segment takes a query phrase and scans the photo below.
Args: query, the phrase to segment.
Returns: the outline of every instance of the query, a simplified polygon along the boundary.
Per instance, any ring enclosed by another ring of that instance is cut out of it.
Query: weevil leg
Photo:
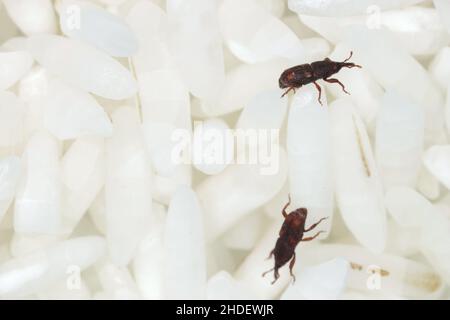
[[[277,281],[280,276],[278,270],[278,268],[274,268],[274,279],[271,283],[272,285]]]
[[[350,95],[351,94],[347,91],[346,91],[345,87],[338,79],[330,78],[326,78],[323,80],[329,83],[336,83],[340,85],[342,89],[345,93]]]
[[[265,259],[267,260],[271,259],[274,253],[275,249],[274,249],[270,252],[269,256]]]
[[[318,226],[321,222],[329,218],[330,217],[325,217],[323,218],[322,218],[316,223],[312,225],[308,228],[303,231],[306,232],[307,232],[312,230]]]
[[[284,92],[284,94],[280,97],[283,98],[285,96],[292,90],[294,91],[294,95],[296,93],[296,89],[294,87],[290,87],[289,89],[288,87],[288,90]]]
[[[325,231],[319,231],[319,232],[314,235],[315,236],[304,238],[301,240],[302,242],[311,241],[313,240],[322,233],[325,233]]]
[[[284,207],[282,210],[283,217],[285,218],[289,215],[288,214],[286,211],[287,207],[291,204],[291,198],[289,193],[288,198],[288,202]]]
[[[262,277],[264,277],[270,272],[274,270],[276,268],[270,268],[272,269],[265,271],[266,272],[262,273]]]
[[[293,268],[295,264],[296,259],[296,255],[294,251],[293,257],[290,262],[289,267],[291,277],[292,275],[293,281],[294,283],[296,280],[296,278],[292,271]]]
[[[320,86],[317,82],[313,81],[315,82],[313,82],[319,92],[319,95],[318,100],[321,105],[323,105],[321,101],[322,90]]]

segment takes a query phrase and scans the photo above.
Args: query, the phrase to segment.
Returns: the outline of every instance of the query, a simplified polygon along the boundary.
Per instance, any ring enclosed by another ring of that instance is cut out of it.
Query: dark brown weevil
[[[303,234],[312,230],[318,226],[320,222],[321,222],[329,217],[320,219],[318,222],[305,229],[305,224],[307,216],[307,208],[300,208],[287,214],[286,210],[292,201],[289,195],[289,201],[282,210],[283,217],[285,219],[279,233],[279,237],[276,242],[275,248],[270,253],[268,260],[273,256],[275,257],[275,267],[267,271],[262,274],[263,278],[269,272],[274,271],[275,280],[271,283],[274,284],[280,276],[278,270],[290,260],[289,269],[294,281],[295,281],[295,277],[292,271],[295,261],[296,256],[295,253],[295,249],[299,242],[311,241],[325,231],[320,231],[311,237],[303,238]]]
[[[322,61],[317,61],[310,64],[306,64],[295,66],[284,71],[279,78],[279,87],[282,89],[289,88],[282,96],[283,97],[292,90],[295,92],[298,88],[308,84],[313,83],[319,92],[318,102],[322,105],[321,98],[322,90],[317,81],[321,79],[329,83],[336,83],[340,85],[345,93],[350,94],[346,91],[345,87],[338,79],[330,78],[333,75],[337,73],[343,68],[362,68],[361,66],[351,62],[347,62],[351,59],[353,52],[351,52],[349,58],[348,58],[342,62],[336,62],[326,58]]]

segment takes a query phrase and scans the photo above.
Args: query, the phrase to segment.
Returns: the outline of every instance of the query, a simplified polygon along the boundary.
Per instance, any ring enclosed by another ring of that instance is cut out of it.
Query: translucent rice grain
[[[182,148],[185,142],[184,140],[185,134],[191,139],[191,131],[184,127],[177,127],[171,123],[163,122],[147,122],[142,127],[142,131],[144,138],[145,146],[151,162],[154,172],[154,186],[152,192],[154,199],[162,203],[168,204],[172,195],[180,185],[191,185],[191,165],[182,161],[187,158],[190,159],[189,151]]]
[[[379,253],[383,251],[386,241],[386,218],[382,198],[381,182],[377,170],[367,134],[361,121],[354,111],[353,107],[349,101],[341,99],[336,101],[330,106],[331,112],[332,135],[334,148],[333,153],[335,180],[335,192],[338,206],[347,226],[360,243],[374,252]]]
[[[53,136],[46,132],[37,132],[30,138],[25,149],[23,159],[26,173],[22,180],[16,197],[14,219],[14,228],[16,232],[27,234],[56,234],[61,232],[62,223],[61,204],[61,193],[60,156],[60,148],[59,144]]]
[[[269,228],[262,238],[238,268],[234,275],[235,279],[247,290],[251,293],[251,296],[257,299],[274,299],[281,293],[291,280],[289,273],[289,268],[285,267],[279,270],[280,276],[277,282],[272,285],[273,277],[273,273],[268,273],[265,277],[261,277],[262,273],[274,267],[274,263],[273,259],[266,259],[273,248],[277,239],[279,230],[281,226],[281,222],[276,222]],[[297,263],[301,263],[299,260]]]
[[[295,283],[294,283],[285,290],[280,299],[285,300],[334,300],[338,299],[346,286],[346,280],[349,269],[349,263],[345,259],[337,258],[315,266],[308,267],[297,274]]]
[[[445,145],[441,146],[437,145],[428,149],[425,153],[423,159],[425,165],[428,170],[432,174],[445,186],[450,190],[450,145]]]
[[[450,242],[450,217],[439,210],[436,210],[433,215],[430,215],[427,219],[426,225],[423,226],[423,231],[420,235],[420,243],[422,252],[435,269],[442,275],[447,284],[450,284],[450,246],[448,245]]]
[[[444,288],[443,279],[429,265],[394,255],[386,254],[376,255],[363,248],[357,246],[351,245],[328,244],[317,246],[306,246],[301,250],[298,251],[297,259],[304,262],[298,268],[308,267],[335,258],[342,258],[348,261],[350,265],[346,283],[348,288],[355,289],[366,294],[376,292],[384,296],[390,297],[395,296],[416,299],[435,299],[441,296]]]
[[[13,200],[16,193],[17,187],[23,171],[22,165],[19,158],[14,156],[3,158],[0,161],[0,223],[5,215]]]
[[[246,0],[241,2],[237,2],[233,0],[226,0],[221,4],[219,16],[222,34],[225,42],[232,53],[243,62],[250,63],[264,62],[274,58],[285,58],[297,63],[305,61],[305,52],[301,42],[294,33],[283,23],[260,6],[257,1],[251,0]]]
[[[407,98],[397,94],[395,91],[387,91],[382,100],[381,104],[381,108],[377,118],[376,139],[375,147],[376,149],[376,158],[385,187],[396,185],[404,185],[413,187],[416,185],[421,165],[424,136],[424,118],[423,109],[416,105],[409,102]]]
[[[104,188],[103,188],[94,200],[88,210],[89,217],[92,219],[92,222],[97,229],[100,234],[102,235],[106,235],[106,205]]]
[[[414,228],[401,228],[395,223],[391,221],[388,224],[388,239],[389,237],[388,245],[385,252],[402,256],[413,256],[421,253],[420,252],[419,245],[420,241],[417,235],[418,230]]]
[[[10,17],[21,30],[21,31],[27,35],[50,33],[56,33],[57,29],[56,21],[52,1],[50,0],[42,0],[38,1],[32,0],[4,0],[3,3]]]
[[[217,241],[213,242],[209,242],[207,246],[207,265],[208,275],[214,274],[222,270],[231,271],[235,268],[240,258],[239,252],[242,256],[243,252],[235,251],[225,245],[223,241]]]
[[[286,5],[284,0],[259,0],[257,3],[271,14],[276,17],[280,18],[284,15]]]
[[[43,130],[44,128],[43,122],[45,101],[48,90],[48,73],[40,66],[34,66],[21,80],[18,85],[18,97],[25,103],[26,109],[24,124],[24,133],[27,137],[36,130]]]
[[[77,40],[51,35],[38,35],[28,39],[27,46],[36,60],[51,73],[59,77],[66,82],[86,91],[90,92],[105,98],[115,100],[120,100],[128,98],[135,94],[137,89],[135,81],[128,70],[117,61],[106,54]]]
[[[151,192],[151,174],[142,137],[137,122],[135,110],[127,107],[117,109],[113,116],[113,121],[115,128],[113,136],[106,143],[106,175],[105,188],[106,210],[106,236],[110,255],[113,262],[118,266],[124,266],[128,264],[134,255],[138,244],[143,238],[151,214],[152,200],[150,196]]]
[[[127,0],[96,0],[106,5],[111,6],[118,6],[125,2]]]
[[[238,282],[226,271],[221,271],[208,279],[207,290],[207,300],[244,300],[251,299],[252,295]]]
[[[13,257],[20,257],[28,255],[40,250],[46,249],[58,243],[64,239],[58,235],[26,235],[15,233],[12,238],[10,244],[10,252]]]
[[[177,165],[170,176],[154,175],[154,187],[152,193],[154,199],[162,203],[167,205],[177,188],[181,186],[191,186],[192,174],[191,166],[187,165]]]
[[[197,104],[193,104],[193,108],[192,112],[194,116],[204,116],[208,117],[219,116],[237,111],[248,105],[253,98],[260,92],[265,91],[278,89],[278,83],[272,79],[279,79],[280,72],[290,66],[289,61],[277,59],[267,62],[254,64],[250,65],[246,64],[239,65],[228,71],[225,82],[217,99],[210,101],[197,102]]]
[[[0,147],[13,147],[18,144],[23,140],[24,121],[25,111],[25,107],[19,99],[12,92],[6,91],[0,91]]]
[[[359,55],[360,59],[359,63],[369,70],[376,80],[385,88],[394,89],[400,94],[408,97],[415,103],[424,108],[426,118],[425,122],[426,134],[425,138],[427,142],[431,142],[442,136],[443,128],[443,97],[430,78],[423,67],[404,50],[399,45],[395,38],[387,32],[383,30],[369,30],[365,28],[352,27],[348,32],[347,37],[349,43]],[[377,44],[383,42],[383,47]]]
[[[103,288],[108,294],[112,299],[123,300],[133,300],[140,299],[140,295],[137,288],[136,284],[128,268],[124,267],[119,267],[107,260],[104,260],[96,264],[96,269],[99,280]]]
[[[447,128],[447,132],[450,132],[450,81],[447,89],[447,93],[445,109],[445,123]],[[443,142],[448,140],[444,139],[443,139],[439,142],[443,143]]]
[[[155,218],[160,212],[165,216],[153,221],[151,228],[139,245],[135,256],[133,260],[132,269],[136,283],[143,298],[148,299],[163,299],[164,295],[163,288],[164,283],[163,279],[164,269],[164,241],[163,243],[166,210],[165,207],[153,203],[153,211]]]
[[[30,103],[35,99],[42,98],[46,96],[48,91],[48,81],[49,83],[48,75],[44,68],[40,66],[34,66],[29,72],[22,77],[17,87],[18,91],[18,95],[23,102]]]
[[[287,147],[289,162],[289,174],[290,192],[292,199],[291,210],[305,206],[308,210],[308,224],[312,224],[325,217],[330,218],[320,224],[320,229],[326,232],[320,236],[324,239],[330,230],[334,208],[331,148],[330,123],[326,98],[322,98],[323,106],[317,100],[318,94],[316,88],[303,88],[296,94],[292,103],[289,115],[287,137]]]
[[[312,29],[316,31],[328,40],[334,43],[338,43],[344,39],[345,29],[350,26],[362,26],[371,29],[377,29],[386,28],[408,52],[414,55],[430,55],[435,53],[448,43],[448,35],[439,18],[437,11],[433,8],[411,7],[400,10],[395,10],[383,12],[378,12],[370,6],[366,15],[343,17],[321,17],[304,15],[300,15],[302,22]]]
[[[33,58],[28,52],[24,51],[14,51],[10,52],[0,52],[0,90],[4,90],[7,89],[13,85],[27,73],[31,68],[33,64]]]
[[[93,202],[104,186],[105,176],[105,164],[104,143],[101,138],[86,137],[77,139],[66,152],[61,162],[62,180],[64,187],[64,191],[63,214],[66,234],[71,233]]]
[[[450,81],[450,47],[444,47],[436,55],[431,62],[429,67],[429,71],[432,77],[440,87],[441,89],[446,90]]]
[[[287,161],[285,151],[280,147],[279,157],[275,158],[271,165],[276,167],[276,171],[269,174],[264,174],[264,170],[272,170],[269,166],[261,164],[237,164],[231,165],[219,175],[212,176],[202,182],[196,189],[200,201],[205,212],[206,225],[207,235],[210,240],[218,237],[240,219],[253,210],[264,204],[268,201],[280,190],[287,178]]]
[[[400,43],[413,55],[431,55],[436,53],[443,47],[449,43],[448,33],[442,23],[438,13],[434,8],[426,8],[418,6],[414,6],[400,10],[384,12],[381,18],[383,26],[384,25],[395,34]]]
[[[0,231],[2,231],[0,239],[2,240],[2,243],[6,243],[10,241],[11,235],[12,230],[13,232],[13,215],[14,207],[11,206],[5,213],[3,217],[3,221],[1,222],[0,223]]]
[[[442,23],[446,26],[448,32],[450,33],[450,3],[446,0],[433,0],[434,5],[438,11],[440,15]]]
[[[447,215],[448,216],[450,216],[450,194],[448,194],[441,199],[435,204],[439,209],[443,213]]]
[[[164,246],[161,238],[155,237],[152,235],[144,238],[141,243],[134,259],[133,266],[134,275],[138,286],[142,295],[145,299],[163,299],[163,282],[162,277],[164,270],[163,257],[164,259]]]
[[[224,81],[224,67],[218,19],[217,4],[215,1],[205,0],[193,0],[188,2],[175,0],[166,0],[166,9],[169,20],[169,32],[170,50],[176,61],[185,83],[193,95],[200,98],[212,98],[217,94]]]
[[[288,201],[288,197],[290,192],[289,187],[289,181],[287,181],[276,195],[268,202],[262,208],[265,214],[269,217],[273,219],[278,219],[282,216],[281,211],[281,210],[285,205]]]
[[[138,46],[137,40],[127,24],[121,18],[110,13],[100,7],[84,2],[71,0],[63,3],[59,9],[59,19],[61,30],[66,36],[83,41],[102,50],[111,55],[117,57],[129,57],[136,53]]]
[[[306,38],[317,37],[317,33],[309,28],[301,22],[297,14],[291,13],[293,14],[288,14],[284,16],[282,20],[285,24],[289,26],[290,29],[294,31],[299,38],[303,40]]]
[[[234,155],[234,137],[229,127],[225,121],[216,118],[212,118],[197,124],[193,131],[192,146],[192,161],[195,168],[201,172],[210,175],[215,175],[221,172],[233,161]]]
[[[364,68],[356,70],[343,68],[339,73],[337,77],[345,86],[347,91],[351,93],[350,96],[346,94],[339,85],[326,83],[326,86],[334,97],[339,98],[346,97],[353,101],[359,116],[361,117],[370,132],[374,129],[376,117],[380,107],[379,99],[383,93],[383,89]],[[338,43],[329,58],[335,61],[342,61],[348,57],[352,49],[343,43]],[[359,64],[359,53],[355,51],[352,60]]]
[[[9,245],[5,244],[0,246],[0,264],[2,264],[10,259],[11,257],[8,246]]]
[[[255,130],[260,129],[268,130],[273,129],[280,129],[282,126],[285,120],[287,109],[287,98],[280,98],[280,90],[270,90],[261,92],[256,95],[242,111],[236,124],[236,129],[251,129]]]
[[[388,211],[395,220],[397,224],[405,228],[419,228],[426,223],[426,218],[433,214],[433,205],[425,198],[413,189],[406,187],[395,187],[387,190],[385,197],[385,204]]]
[[[441,191],[440,184],[437,178],[428,171],[423,164],[420,171],[416,188],[420,193],[426,197],[431,200],[435,200],[440,197]]]
[[[16,25],[15,24],[9,16],[6,10],[2,4],[0,7],[0,43],[2,43],[6,40],[11,38],[17,36],[20,32]]]
[[[307,61],[316,61],[325,59],[330,54],[331,50],[330,44],[325,39],[318,37],[312,37],[310,38],[302,39],[302,42],[305,48],[305,54],[307,58]]]
[[[82,277],[79,282],[74,280],[74,286],[69,286],[66,281],[58,281],[46,289],[38,292],[37,295],[40,300],[88,300],[92,298],[91,292],[84,279]]]
[[[180,187],[174,195],[170,203],[167,216],[164,239],[165,262],[164,279],[164,287],[165,297],[171,299],[204,299],[206,296],[206,260],[205,249],[204,226],[202,212],[199,202],[195,193],[188,187]]]
[[[308,0],[289,0],[288,5],[289,9],[295,12],[305,14],[316,16],[348,16],[361,14],[365,14],[370,6],[375,6],[380,10],[385,10],[399,8],[408,6],[422,2],[425,0],[328,0],[324,1]]]
[[[95,263],[101,256],[105,254],[105,243],[103,238],[94,236],[77,238],[61,242],[60,243],[45,250],[36,252],[26,256],[14,259],[0,265],[0,297],[6,298],[17,298],[24,297],[33,293],[47,288],[61,280],[68,280],[65,276],[76,276],[83,270]]]
[[[68,140],[91,135],[105,137],[111,136],[113,130],[112,125],[106,113],[93,97],[87,93],[55,79],[52,79],[49,84],[47,96],[45,100],[44,125],[48,130],[60,140]]]
[[[251,250],[255,245],[261,236],[265,225],[259,211],[255,211],[237,222],[234,227],[230,229],[224,234],[223,239],[224,244],[229,248],[237,250]]]

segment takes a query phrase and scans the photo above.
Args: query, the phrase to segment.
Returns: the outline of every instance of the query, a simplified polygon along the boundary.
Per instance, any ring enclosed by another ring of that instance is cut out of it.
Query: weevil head
[[[295,73],[291,70],[285,70],[281,75],[279,79],[279,87],[282,89],[292,87],[292,83],[295,78]]]
[[[304,220],[306,220],[307,214],[307,209],[305,208],[298,208],[300,209],[296,209],[295,212],[298,216]]]

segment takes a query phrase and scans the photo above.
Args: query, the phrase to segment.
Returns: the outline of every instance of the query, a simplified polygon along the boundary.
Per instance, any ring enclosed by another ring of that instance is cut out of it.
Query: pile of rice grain
[[[450,2],[446,0],[189,0],[2,0],[0,8],[0,298],[59,299],[450,299]],[[265,260],[276,241],[283,218],[280,212],[291,194],[291,210],[302,206],[308,208],[307,226],[329,216],[315,231],[325,231],[313,242],[299,243],[294,271],[297,281],[292,283],[288,266],[281,269],[281,278],[272,286],[272,273],[264,278],[260,274],[273,266],[273,260]],[[285,68],[326,58],[342,61],[353,51],[352,60],[364,68],[340,71],[336,76],[352,95],[346,95],[338,85],[319,82],[325,90],[321,107],[315,86],[305,86],[289,97],[282,98],[277,79]],[[241,158],[245,151],[256,156]]]

